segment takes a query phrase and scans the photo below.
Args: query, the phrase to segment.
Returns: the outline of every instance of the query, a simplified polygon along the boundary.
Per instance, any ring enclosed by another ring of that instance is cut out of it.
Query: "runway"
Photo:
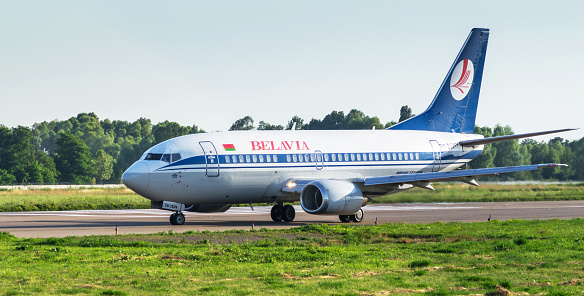
[[[186,224],[179,226],[169,224],[170,212],[159,210],[134,210],[37,212],[0,213],[0,231],[10,233],[18,237],[58,237],[109,234],[115,234],[116,224],[119,234],[140,233],[153,233],[172,230],[174,232],[241,229],[250,230],[253,222],[255,228],[287,228],[313,224],[341,224],[337,216],[324,216],[307,214],[300,207],[296,206],[296,220],[291,223],[274,223],[270,217],[270,207],[262,206],[253,209],[240,207],[232,208],[224,213],[197,213],[185,212]],[[532,220],[584,218],[584,201],[553,201],[549,202],[503,202],[481,203],[445,203],[413,204],[371,204],[364,207],[365,218],[362,224],[372,226],[377,218],[378,223],[415,223],[448,222],[457,221],[462,222],[487,221],[490,214],[492,220],[506,220],[515,219]]]

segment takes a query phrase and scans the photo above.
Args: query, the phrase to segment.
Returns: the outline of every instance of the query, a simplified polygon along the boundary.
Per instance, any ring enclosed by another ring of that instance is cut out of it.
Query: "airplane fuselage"
[[[169,140],[152,147],[125,173],[142,172],[140,180],[136,180],[137,186],[130,185],[137,193],[153,201],[170,201],[187,204],[224,204],[299,201],[299,194],[281,191],[290,180],[315,179],[329,179],[355,181],[373,177],[445,171],[452,171],[465,164],[481,153],[482,146],[474,148],[462,147],[457,143],[463,140],[483,138],[479,135],[423,131],[363,130],[339,131],[234,131],[187,135]],[[129,175],[124,175],[125,182],[133,178]]]

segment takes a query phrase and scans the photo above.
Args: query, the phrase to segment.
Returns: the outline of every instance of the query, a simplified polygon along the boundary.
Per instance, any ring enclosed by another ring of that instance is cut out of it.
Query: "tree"
[[[254,120],[249,116],[244,116],[246,117],[237,120],[233,123],[229,129],[229,131],[242,130],[253,130],[254,128],[253,123],[254,125]]]
[[[73,183],[74,184],[91,184],[94,171],[92,158],[89,147],[80,139],[76,136],[69,133],[60,133],[57,142],[57,153],[55,159],[56,168],[60,173],[60,181]]]
[[[400,117],[398,122],[401,122],[414,116],[416,116],[412,113],[412,109],[406,105],[405,105],[401,107],[400,112]]]
[[[294,124],[295,122],[296,124],[295,129],[298,130],[302,130],[304,127],[304,120],[298,116],[296,115],[292,117],[292,118],[288,123],[286,126],[286,130],[290,130]]]
[[[258,126],[257,130],[282,130],[285,128],[281,125],[272,125],[261,120]]]
[[[103,183],[104,180],[108,180],[111,176],[113,172],[113,158],[109,155],[103,150],[98,150],[94,158],[94,175],[96,179],[97,183]]]
[[[153,127],[152,132],[154,136],[155,140],[155,144],[157,144],[172,138],[189,134],[191,128],[182,126],[175,122],[171,122],[167,120],[167,121],[159,123]]]

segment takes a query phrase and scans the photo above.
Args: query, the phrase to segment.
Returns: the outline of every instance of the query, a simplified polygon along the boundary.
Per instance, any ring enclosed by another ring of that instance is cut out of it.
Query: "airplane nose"
[[[126,186],[140,195],[145,196],[148,190],[150,179],[150,170],[147,164],[141,161],[135,163],[131,166],[123,173],[122,177],[122,181]]]

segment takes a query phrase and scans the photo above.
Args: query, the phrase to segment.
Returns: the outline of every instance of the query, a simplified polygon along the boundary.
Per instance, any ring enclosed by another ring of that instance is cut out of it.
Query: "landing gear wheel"
[[[352,222],[358,223],[362,222],[364,217],[364,213],[362,209],[359,209],[354,215],[350,215],[350,218]]]
[[[283,220],[282,214],[283,210],[283,206],[277,204],[273,206],[271,210],[271,217],[274,222],[279,222]]]
[[[341,222],[346,223],[347,223],[351,222],[351,219],[349,215],[339,215],[339,218]]]
[[[295,210],[293,206],[291,205],[287,205],[283,207],[282,215],[281,215],[284,221],[287,222],[291,222],[294,220],[295,216]]]
[[[170,217],[170,223],[173,225],[183,225],[185,222],[185,218],[184,214],[179,212],[180,213],[173,213]]]

